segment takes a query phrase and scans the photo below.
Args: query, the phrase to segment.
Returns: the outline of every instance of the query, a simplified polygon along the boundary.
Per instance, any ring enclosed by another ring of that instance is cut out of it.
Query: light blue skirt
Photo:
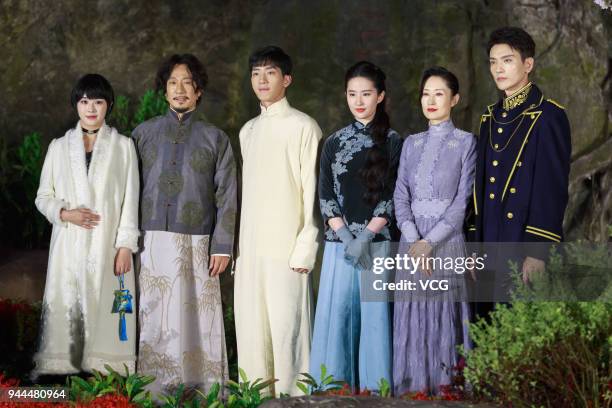
[[[336,380],[344,380],[354,389],[379,390],[379,381],[384,377],[391,385],[392,379],[392,324],[391,305],[387,302],[361,302],[360,296],[363,273],[368,275],[373,273],[352,265],[344,259],[344,247],[343,243],[326,242],[324,252],[316,311],[310,366],[310,374],[320,382],[321,364],[325,365],[328,373],[333,375]],[[386,241],[369,244],[372,258],[390,256],[390,243]],[[379,275],[377,279],[389,279],[388,275]]]

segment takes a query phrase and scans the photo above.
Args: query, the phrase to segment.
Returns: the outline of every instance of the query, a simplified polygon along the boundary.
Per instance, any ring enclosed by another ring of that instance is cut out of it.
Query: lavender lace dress
[[[475,149],[476,141],[473,135],[455,128],[451,120],[431,126],[427,131],[410,136],[404,143],[398,171],[394,200],[397,221],[402,233],[400,252],[405,253],[409,244],[424,238],[431,243],[434,250],[430,256],[444,259],[448,257],[455,259],[466,255],[463,227],[466,206],[472,190],[476,153]],[[395,395],[399,396],[407,392],[424,391],[433,394],[440,393],[440,385],[451,384],[452,368],[457,364],[460,357],[456,346],[471,347],[467,333],[467,322],[469,318],[469,308],[463,296],[465,288],[465,275],[457,275],[456,269],[437,264],[430,279],[419,270],[413,274],[406,270],[396,270],[396,282],[406,280],[414,282],[449,278],[452,283],[453,290],[437,292],[427,291],[427,300],[413,292],[407,291],[395,294],[393,344],[393,378]]]

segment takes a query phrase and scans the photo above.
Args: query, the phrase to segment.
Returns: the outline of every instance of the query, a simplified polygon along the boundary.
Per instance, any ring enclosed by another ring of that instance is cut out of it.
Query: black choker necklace
[[[82,132],[86,134],[92,135],[93,134],[97,134],[99,130],[99,128],[94,130],[89,130],[82,127]]]

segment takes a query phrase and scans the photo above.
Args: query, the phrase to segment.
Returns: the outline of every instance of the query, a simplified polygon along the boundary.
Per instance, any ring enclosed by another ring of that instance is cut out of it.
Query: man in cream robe
[[[102,126],[97,135],[90,166],[87,171],[81,124],[79,124],[64,136],[51,142],[45,159],[35,203],[38,209],[53,225],[44,298],[40,348],[34,359],[36,365],[35,374],[63,374],[95,370],[106,371],[103,365],[108,364],[120,372],[125,372],[124,363],[132,373],[135,369],[135,314],[126,314],[127,341],[119,341],[119,315],[111,313],[114,290],[119,289],[118,278],[113,274],[115,256],[118,248],[124,247],[136,252],[139,234],[138,225],[138,207],[139,179],[136,152],[132,141],[106,125]],[[60,219],[60,211],[86,207],[100,215],[100,223],[93,229],[86,229]],[[124,274],[126,288],[134,295],[134,272]]]
[[[269,97],[260,93],[274,92],[276,78],[273,70],[282,75],[284,89],[290,82],[290,71],[277,59],[287,56],[275,47],[268,47],[252,71],[253,87],[261,102],[261,114],[244,125],[239,135],[243,162],[243,189],[238,257],[235,275],[235,314],[239,367],[244,369],[249,378],[275,378],[279,380],[271,389],[272,394],[287,393],[295,396],[300,393],[295,384],[300,372],[307,372],[309,367],[313,304],[310,272],[315,265],[318,230],[314,216],[316,185],[316,162],[321,130],[313,119],[290,106],[282,91]],[[261,71],[261,79],[255,78],[257,69]]]

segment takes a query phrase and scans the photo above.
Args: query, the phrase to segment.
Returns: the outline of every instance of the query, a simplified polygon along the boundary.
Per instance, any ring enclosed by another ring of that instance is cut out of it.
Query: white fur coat
[[[111,313],[114,291],[120,287],[114,272],[114,261],[117,248],[126,247],[136,252],[139,233],[138,217],[139,177],[135,148],[131,139],[120,134],[105,124],[98,133],[88,172],[86,167],[84,144],[79,123],[62,137],[51,141],[45,160],[35,203],[38,209],[53,225],[43,305],[40,350],[35,356],[36,374],[102,370],[106,363],[123,372],[125,363],[133,373],[135,363],[135,331],[136,311],[134,281],[134,268],[125,275],[125,285],[132,292],[134,313],[126,315],[128,341],[121,342],[118,335],[119,315]],[[61,208],[72,209],[80,207],[88,208],[99,214],[102,220],[92,231],[60,220]]]

